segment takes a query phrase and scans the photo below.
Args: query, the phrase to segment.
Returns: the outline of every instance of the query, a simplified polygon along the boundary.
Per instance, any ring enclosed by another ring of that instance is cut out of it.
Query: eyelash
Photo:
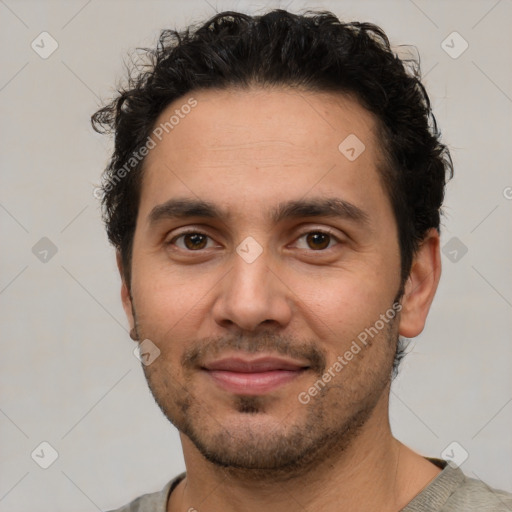
[[[309,234],[321,234],[329,236],[335,240],[339,245],[342,241],[332,232],[328,230],[324,229],[313,229],[305,232],[295,240],[298,240]],[[209,235],[200,231],[191,229],[183,232],[173,237],[170,241],[165,244],[169,246],[174,244],[175,241],[184,236],[190,234],[196,234],[205,236],[211,239]],[[178,247],[178,249],[191,253],[196,252],[201,252],[205,250],[203,249],[193,250],[185,249]],[[311,252],[325,252],[333,247],[326,247],[328,248],[316,250],[310,249]]]

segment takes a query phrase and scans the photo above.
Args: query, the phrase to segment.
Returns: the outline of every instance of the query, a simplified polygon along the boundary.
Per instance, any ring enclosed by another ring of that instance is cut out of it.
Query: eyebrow
[[[322,198],[292,200],[279,203],[276,207],[271,209],[267,217],[272,223],[276,224],[284,220],[308,217],[326,217],[353,221],[359,224],[370,225],[370,219],[367,213],[355,205],[340,198]],[[164,220],[173,219],[182,219],[193,217],[212,219],[229,220],[233,215],[211,202],[197,199],[181,198],[173,198],[153,208],[148,216],[149,224],[154,225]]]

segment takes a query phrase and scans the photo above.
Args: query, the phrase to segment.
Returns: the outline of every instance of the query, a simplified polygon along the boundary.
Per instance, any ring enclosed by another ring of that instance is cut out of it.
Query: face
[[[123,283],[123,304],[140,340],[161,352],[144,370],[157,404],[195,450],[216,464],[247,469],[279,469],[303,466],[333,447],[344,449],[385,401],[399,328],[400,306],[393,305],[400,287],[400,258],[396,222],[377,167],[380,160],[375,123],[372,115],[347,96],[285,90],[197,91],[191,94],[198,104],[169,129],[146,157],[140,204],[133,246],[131,296]],[[165,122],[189,100],[188,96],[167,107],[155,125]]]

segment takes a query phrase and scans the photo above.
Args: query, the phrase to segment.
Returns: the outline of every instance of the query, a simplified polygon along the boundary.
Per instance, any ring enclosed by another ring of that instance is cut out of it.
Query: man
[[[373,24],[342,23],[331,13],[293,14],[279,9],[257,18],[234,12],[221,13],[197,28],[182,32],[164,31],[149,63],[110,104],[92,116],[96,129],[115,132],[115,151],[103,178],[103,206],[109,238],[116,248],[122,283],[122,299],[134,340],[138,341],[147,382],[161,410],[179,430],[187,469],[161,491],[138,498],[119,511],[280,511],[284,510],[421,511],[512,510],[512,495],[490,488],[442,460],[420,456],[392,436],[388,416],[390,384],[404,353],[401,339],[416,337],[422,330],[440,278],[439,223],[446,179],[453,173],[449,152],[442,143],[417,69],[405,66],[392,52],[385,34]]]

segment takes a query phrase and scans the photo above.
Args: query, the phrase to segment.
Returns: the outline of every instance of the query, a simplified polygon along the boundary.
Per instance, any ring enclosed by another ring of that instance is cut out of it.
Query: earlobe
[[[423,241],[414,256],[409,277],[406,282],[401,311],[399,329],[399,334],[407,338],[412,338],[419,335],[423,330],[429,310],[437,289],[441,273],[440,240],[438,231],[432,227],[427,233]]]
[[[132,304],[129,287],[126,282],[121,255],[119,251],[116,251],[116,258],[117,264],[121,279],[121,297],[123,308],[127,317],[129,323],[130,331],[133,332],[135,325],[135,320],[134,320]]]

